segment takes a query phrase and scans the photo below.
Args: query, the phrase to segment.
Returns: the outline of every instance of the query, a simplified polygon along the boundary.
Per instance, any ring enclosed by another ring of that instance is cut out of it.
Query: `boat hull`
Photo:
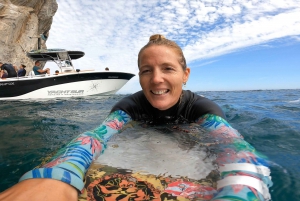
[[[82,72],[78,73],[62,74],[57,75],[45,76],[24,77],[18,78],[10,78],[0,81],[0,99],[4,100],[15,99],[43,99],[63,97],[76,97],[94,95],[100,94],[104,95],[108,95],[116,93],[119,89],[125,85],[134,75],[134,74],[118,72],[87,72],[83,73]]]

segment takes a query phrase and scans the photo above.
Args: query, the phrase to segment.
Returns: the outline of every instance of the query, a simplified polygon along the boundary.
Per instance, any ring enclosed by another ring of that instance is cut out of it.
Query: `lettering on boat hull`
[[[5,83],[0,83],[0,86],[5,86],[10,85],[8,86],[15,85],[15,83],[13,82],[7,82]]]
[[[77,96],[82,95],[84,94],[84,90],[48,90],[48,95],[51,96]]]

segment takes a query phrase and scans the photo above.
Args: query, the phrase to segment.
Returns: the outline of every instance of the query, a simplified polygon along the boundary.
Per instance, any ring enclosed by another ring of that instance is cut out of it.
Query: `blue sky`
[[[50,32],[49,38],[46,43],[48,48],[61,48],[71,50],[80,50],[85,52],[85,56],[73,62],[76,68],[102,70],[107,66],[112,71],[130,72],[137,75],[117,93],[132,93],[141,89],[138,82],[137,55],[141,47],[147,43],[150,35],[158,33],[165,35],[169,39],[176,41],[182,48],[192,73],[185,88],[194,91],[257,90],[272,89],[300,89],[300,0],[213,0],[202,0],[198,1],[190,0],[133,0],[129,1],[123,0],[58,0],[58,10],[54,17]]]

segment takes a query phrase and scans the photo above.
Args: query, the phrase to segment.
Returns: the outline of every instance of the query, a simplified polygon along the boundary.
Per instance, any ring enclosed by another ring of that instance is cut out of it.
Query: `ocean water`
[[[115,103],[126,95],[115,95],[104,97],[95,96],[80,98],[34,101],[1,101],[0,108],[0,192],[16,183],[23,173],[38,165],[46,158],[79,134],[87,130],[93,129],[103,121]],[[293,201],[300,200],[300,95],[300,90],[261,90],[257,91],[202,92],[196,93],[206,96],[220,105],[224,111],[230,124],[242,134],[246,140],[251,144],[260,152],[267,156],[271,162],[271,173],[273,185],[270,189],[271,196],[273,201]]]

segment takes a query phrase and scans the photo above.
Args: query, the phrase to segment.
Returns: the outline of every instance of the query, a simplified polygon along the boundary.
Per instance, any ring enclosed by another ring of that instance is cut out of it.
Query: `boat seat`
[[[62,66],[62,68],[61,66],[62,72],[67,72],[65,73],[70,72],[74,72],[74,68],[69,66],[69,67]]]
[[[28,76],[32,77],[36,76],[35,75],[34,71],[30,71],[28,74]]]

